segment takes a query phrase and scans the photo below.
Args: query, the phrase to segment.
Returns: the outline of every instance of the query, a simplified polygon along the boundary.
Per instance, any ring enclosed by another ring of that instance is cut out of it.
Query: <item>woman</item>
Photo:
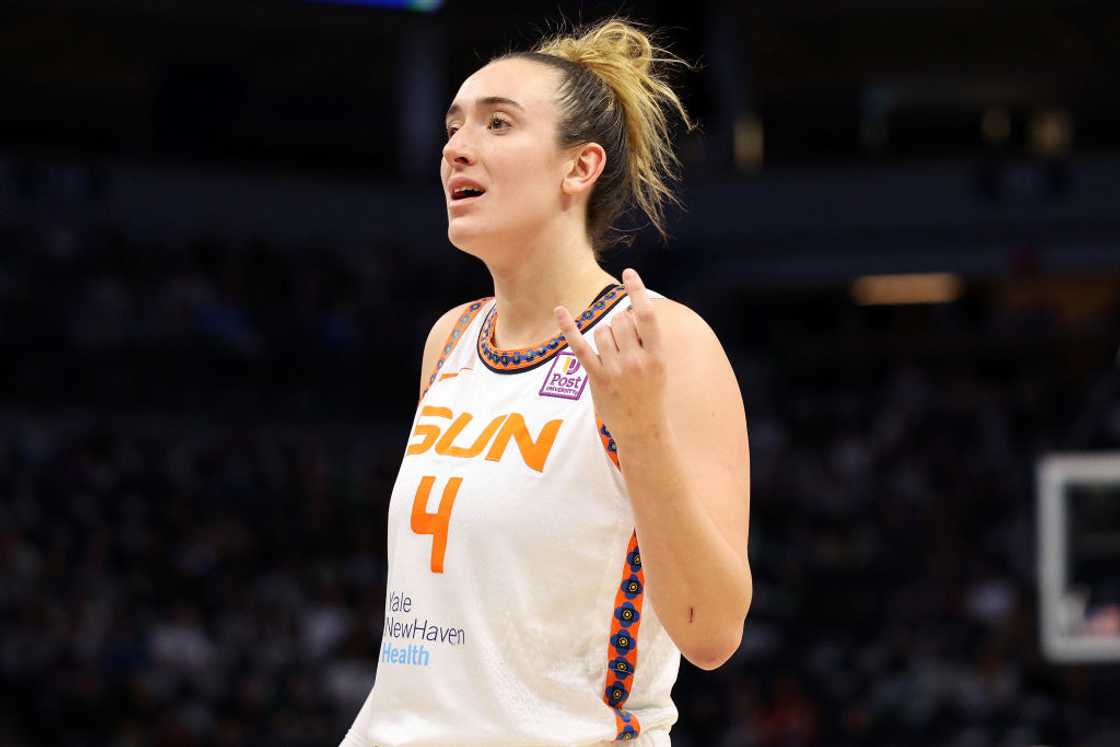
[[[666,746],[677,712],[670,695],[682,655],[704,670],[717,668],[737,650],[753,592],[747,553],[749,502],[748,443],[741,394],[725,354],[710,328],[693,311],[647,290],[634,270],[626,270],[619,285],[596,261],[622,208],[636,202],[660,230],[675,159],[668,140],[667,111],[689,120],[673,90],[657,74],[656,63],[672,60],[631,24],[611,19],[580,34],[545,41],[534,53],[509,53],[467,78],[450,106],[441,169],[452,244],[484,261],[493,277],[495,296],[455,307],[436,322],[425,345],[418,412],[390,503],[386,619],[375,686],[342,744],[383,747],[410,745],[594,745],[619,740]]]

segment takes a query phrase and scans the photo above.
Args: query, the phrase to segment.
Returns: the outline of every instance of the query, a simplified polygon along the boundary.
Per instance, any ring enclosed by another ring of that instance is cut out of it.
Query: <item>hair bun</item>
[[[621,64],[628,64],[641,73],[648,73],[654,61],[654,47],[648,35],[629,23],[616,19],[611,19],[590,29],[580,36],[557,37],[541,45],[537,51],[561,57],[596,71]]]
[[[565,147],[596,141],[607,151],[606,164],[588,202],[588,230],[597,248],[604,244],[616,218],[632,203],[636,204],[665,239],[665,204],[680,204],[669,185],[678,178],[679,161],[671,144],[670,117],[676,114],[688,130],[695,128],[680,99],[661,71],[669,64],[692,68],[687,62],[657,45],[655,38],[636,24],[614,16],[594,25],[549,37],[527,53],[509,53],[506,57],[524,57],[560,69],[562,78],[557,94],[562,113],[559,125],[560,141]]]

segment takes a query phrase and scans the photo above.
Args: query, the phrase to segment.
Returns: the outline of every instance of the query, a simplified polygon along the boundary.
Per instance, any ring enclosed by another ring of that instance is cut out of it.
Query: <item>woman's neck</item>
[[[576,317],[606,285],[619,282],[598,265],[587,242],[574,243],[535,250],[523,248],[516,260],[505,267],[490,268],[494,283],[498,322],[494,333],[496,346],[503,349],[516,349],[535,345],[560,333],[552,309],[562,304]]]

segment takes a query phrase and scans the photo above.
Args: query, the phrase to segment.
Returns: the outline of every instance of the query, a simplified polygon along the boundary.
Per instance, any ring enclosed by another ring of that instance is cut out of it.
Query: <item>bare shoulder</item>
[[[469,311],[470,305],[486,299],[477,299],[460,304],[450,309],[439,317],[432,327],[425,343],[422,362],[419,392],[422,397],[441,354],[442,349],[451,333],[457,324]]]
[[[713,329],[696,311],[681,303],[665,297],[652,299],[657,316],[657,322],[668,343],[674,347],[684,345],[686,350],[711,350],[716,347],[722,353],[723,349]]]
[[[726,352],[716,333],[704,318],[690,307],[667,298],[653,299],[652,306],[655,310],[663,348],[668,354],[669,374],[677,387],[696,387],[698,396],[723,401],[732,401],[741,407],[741,394],[737,378]]]

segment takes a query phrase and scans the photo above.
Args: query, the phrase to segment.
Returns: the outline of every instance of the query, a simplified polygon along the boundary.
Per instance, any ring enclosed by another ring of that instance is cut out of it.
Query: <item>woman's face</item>
[[[473,74],[462,84],[449,109],[446,120],[448,139],[442,153],[441,174],[448,214],[448,233],[451,243],[462,250],[494,259],[495,252],[511,251],[549,227],[550,221],[558,221],[565,198],[561,185],[574,159],[557,145],[559,110],[555,101],[561,74],[550,67],[527,60],[514,58],[490,63]]]

